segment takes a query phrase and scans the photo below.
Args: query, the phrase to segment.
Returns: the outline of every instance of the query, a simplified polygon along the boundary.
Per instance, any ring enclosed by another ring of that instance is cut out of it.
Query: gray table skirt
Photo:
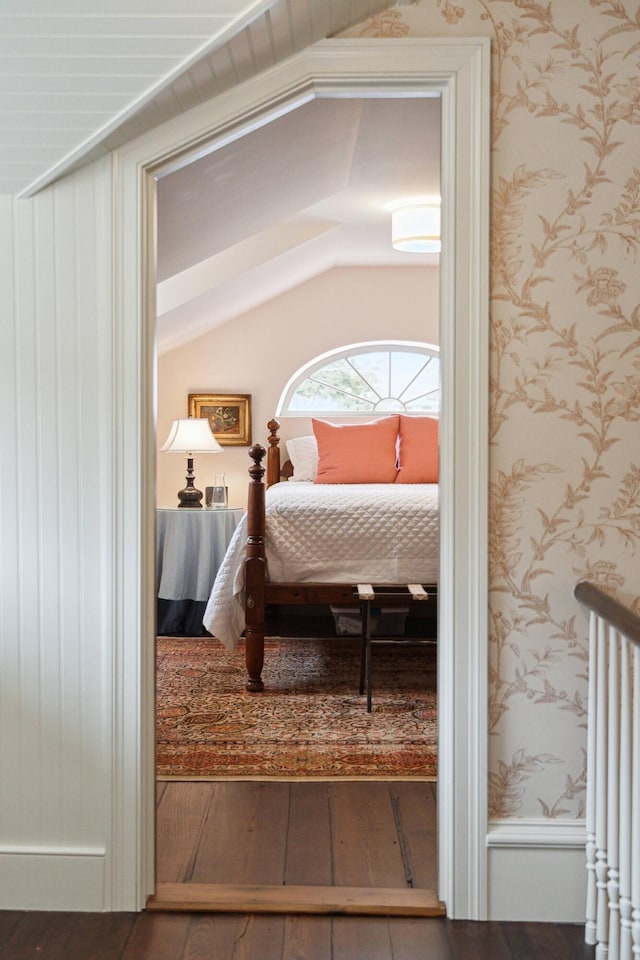
[[[243,514],[241,509],[176,509],[157,509],[156,541],[157,605],[157,635],[183,635],[190,636],[209,635],[201,623],[215,578],[235,529]]]

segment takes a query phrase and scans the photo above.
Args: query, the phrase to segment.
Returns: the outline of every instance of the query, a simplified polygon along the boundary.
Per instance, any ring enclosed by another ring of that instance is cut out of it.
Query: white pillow
[[[317,442],[314,435],[290,439],[286,441],[287,452],[294,469],[294,474],[291,479],[297,481],[313,481],[317,474],[319,456]]]

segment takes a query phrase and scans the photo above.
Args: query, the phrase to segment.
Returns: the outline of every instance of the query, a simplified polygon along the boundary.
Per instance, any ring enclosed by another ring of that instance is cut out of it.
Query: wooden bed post
[[[280,482],[280,476],[281,468],[279,442],[278,432],[280,428],[280,422],[274,418],[268,422],[269,435],[268,439],[269,447],[267,457],[267,473],[266,482],[268,488],[276,483]]]
[[[265,525],[265,485],[263,481],[265,469],[262,463],[266,453],[265,448],[258,444],[250,448],[249,455],[253,462],[249,470],[250,480],[248,494],[247,523],[247,555],[245,573],[246,592],[245,609],[246,629],[245,633],[247,678],[246,689],[250,692],[260,692],[265,688],[261,676],[264,659],[265,610],[264,597],[265,569],[265,549],[264,545]]]

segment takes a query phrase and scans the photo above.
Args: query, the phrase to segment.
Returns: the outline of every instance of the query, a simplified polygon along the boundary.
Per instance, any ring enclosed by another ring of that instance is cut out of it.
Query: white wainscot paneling
[[[111,194],[111,160],[105,160],[84,168],[32,199],[7,202],[0,236],[3,321],[3,349],[0,363],[3,415],[0,427],[0,675],[3,681],[0,702],[0,901],[5,909],[110,909],[111,883],[109,872],[111,766],[112,652],[116,602],[113,592],[113,522],[111,514],[114,488]]]
[[[585,850],[586,829],[582,820],[514,819],[490,822],[487,840],[489,859],[488,919],[507,921],[534,921],[566,923],[584,923],[584,910],[586,889]]]

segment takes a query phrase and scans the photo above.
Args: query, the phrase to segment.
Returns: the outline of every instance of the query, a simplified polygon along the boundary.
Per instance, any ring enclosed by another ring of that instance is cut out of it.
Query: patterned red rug
[[[373,710],[367,714],[365,697],[358,695],[359,661],[359,638],[302,639],[290,638],[269,639],[265,643],[264,693],[251,695],[245,691],[244,649],[230,655],[215,638],[187,639],[160,637],[157,642],[157,773],[160,778],[346,778],[435,777],[437,756],[436,665],[435,648],[374,648],[372,678]]]

